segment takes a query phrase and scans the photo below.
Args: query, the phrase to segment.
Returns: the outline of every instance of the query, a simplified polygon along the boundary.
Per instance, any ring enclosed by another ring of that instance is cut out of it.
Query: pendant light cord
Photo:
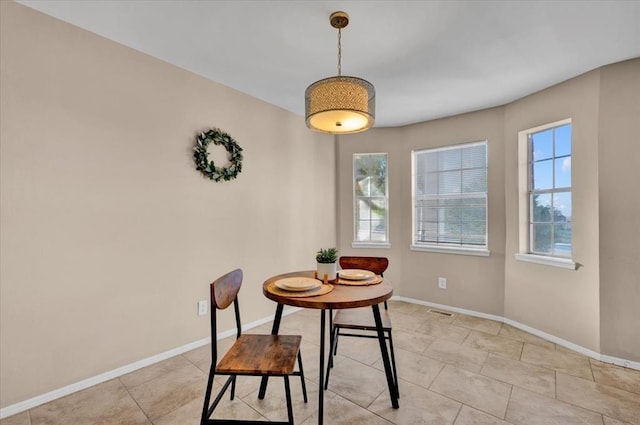
[[[338,76],[341,76],[341,28],[338,28]]]

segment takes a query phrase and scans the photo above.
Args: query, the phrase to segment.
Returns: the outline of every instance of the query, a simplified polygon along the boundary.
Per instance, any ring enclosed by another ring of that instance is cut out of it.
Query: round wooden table
[[[324,392],[325,332],[326,322],[325,313],[327,309],[346,309],[371,306],[377,329],[379,343],[389,390],[392,405],[395,409],[399,407],[397,390],[395,386],[388,352],[379,311],[379,304],[389,299],[393,294],[393,287],[383,282],[379,284],[356,286],[336,284],[331,292],[322,295],[302,297],[288,296],[282,293],[277,294],[267,290],[273,282],[284,278],[295,277],[315,278],[315,271],[298,271],[274,276],[266,280],[263,285],[263,294],[268,298],[278,303],[272,329],[272,334],[278,333],[284,305],[315,309],[321,310],[320,331],[319,399],[318,412],[318,423],[323,424],[323,396]],[[262,380],[258,398],[263,398],[265,394],[268,380],[265,376]]]

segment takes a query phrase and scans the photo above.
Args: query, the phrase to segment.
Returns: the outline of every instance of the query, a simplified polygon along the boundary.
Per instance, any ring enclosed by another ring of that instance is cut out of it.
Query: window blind
[[[414,244],[422,244],[453,245],[478,247],[487,245],[487,142],[483,141],[450,147],[425,150],[414,152]]]

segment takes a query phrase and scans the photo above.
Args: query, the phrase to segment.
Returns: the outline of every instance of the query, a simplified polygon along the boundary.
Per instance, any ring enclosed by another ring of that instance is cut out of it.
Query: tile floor
[[[640,372],[595,361],[507,325],[464,315],[447,317],[428,312],[427,307],[401,302],[390,302],[401,394],[399,410],[391,408],[377,340],[342,338],[329,388],[325,395],[325,424],[428,424],[432,425],[563,424],[611,425],[640,424]],[[209,347],[203,347],[2,420],[1,425],[147,424],[162,425],[198,425],[210,359]],[[303,404],[298,378],[292,381],[295,424],[317,424],[317,396],[319,325],[319,311],[303,310],[282,319],[281,333],[300,333],[303,337],[302,351],[310,403]],[[237,397],[233,402],[226,400],[216,413],[215,417],[279,420],[287,418],[281,379],[271,379],[265,400],[257,400],[258,378],[238,378]],[[248,332],[270,332],[270,323]],[[218,342],[222,350],[227,350],[230,339]]]

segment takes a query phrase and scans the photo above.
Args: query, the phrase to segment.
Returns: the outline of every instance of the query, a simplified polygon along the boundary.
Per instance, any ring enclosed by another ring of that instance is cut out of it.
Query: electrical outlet
[[[198,316],[202,316],[207,314],[207,309],[208,307],[207,302],[206,300],[202,300],[198,302]]]
[[[438,288],[441,289],[446,289],[447,287],[447,279],[443,277],[439,277],[438,280]]]

